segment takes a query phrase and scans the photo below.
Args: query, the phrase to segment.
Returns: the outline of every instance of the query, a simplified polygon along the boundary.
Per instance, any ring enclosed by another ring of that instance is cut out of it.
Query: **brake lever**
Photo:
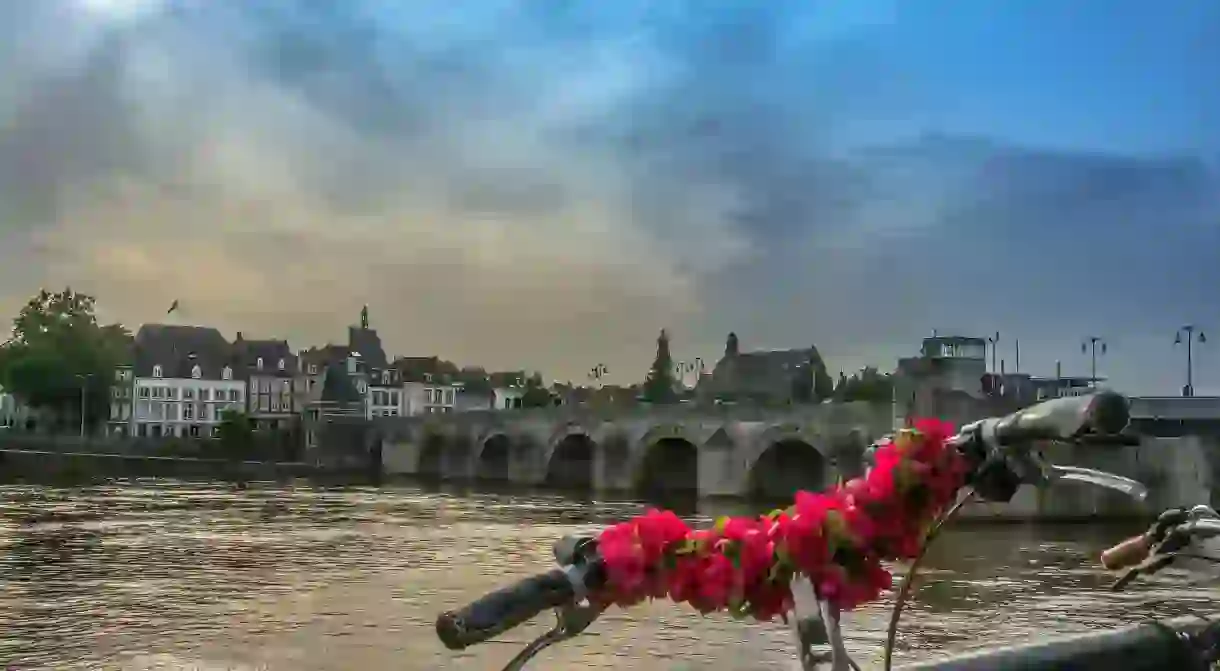
[[[605,610],[607,606],[589,603],[580,605],[573,603],[553,609],[556,620],[554,627],[536,638],[522,650],[504,667],[502,671],[521,671],[529,661],[541,651],[557,643],[574,637],[584,632]]]

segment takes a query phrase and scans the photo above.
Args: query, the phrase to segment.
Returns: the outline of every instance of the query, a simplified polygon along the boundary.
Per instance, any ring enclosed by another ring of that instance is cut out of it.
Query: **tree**
[[[131,338],[130,333],[120,325],[99,326],[95,313],[95,298],[68,288],[61,292],[51,293],[43,290],[28,301],[14,320],[11,338],[0,347],[0,384],[31,408],[53,415],[61,424],[72,418],[79,422],[83,412],[87,424],[94,424],[108,417],[115,368],[127,359]]]
[[[892,375],[879,373],[875,367],[867,367],[847,378],[840,372],[840,379],[834,390],[834,400],[841,402],[852,402],[861,401],[875,403],[888,403],[892,402],[893,386]]]
[[[525,379],[525,391],[522,397],[522,408],[530,408],[549,407],[554,404],[554,399],[550,391],[545,388],[541,374],[536,372]]]
[[[655,359],[643,385],[643,396],[649,403],[671,403],[676,401],[674,367],[669,345],[669,339],[666,331],[662,329],[657,340],[657,349]]]
[[[219,451],[227,458],[234,461],[243,461],[254,455],[256,440],[253,422],[246,414],[238,410],[229,409],[223,412],[218,427],[218,443]]]

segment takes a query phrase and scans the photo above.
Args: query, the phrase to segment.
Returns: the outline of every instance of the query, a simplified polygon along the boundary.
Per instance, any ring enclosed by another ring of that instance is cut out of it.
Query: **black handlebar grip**
[[[571,601],[575,595],[574,587],[564,569],[558,568],[522,580],[515,584],[486,595],[460,610],[442,613],[437,619],[436,626],[437,635],[445,646],[452,650],[460,650],[492,638],[533,618],[546,609],[563,605]]]

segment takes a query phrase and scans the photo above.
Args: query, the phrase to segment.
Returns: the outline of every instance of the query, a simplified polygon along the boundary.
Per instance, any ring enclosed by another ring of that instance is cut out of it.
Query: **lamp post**
[[[91,374],[78,374],[75,376],[80,382],[80,436],[83,440],[86,436],[86,427],[87,395],[88,381],[94,376]]]
[[[599,363],[590,370],[589,378],[595,381],[600,388],[602,378],[608,374],[608,369],[604,364]]]
[[[1183,397],[1190,397],[1194,396],[1193,383],[1193,344],[1197,336],[1197,342],[1201,344],[1206,343],[1206,338],[1203,332],[1193,325],[1187,325],[1178,329],[1175,335],[1175,346],[1185,343],[1186,347],[1186,382],[1182,392]]]
[[[997,358],[998,344],[1000,340],[1000,333],[997,331],[994,335],[987,338],[987,342],[991,345],[992,357],[991,366],[991,370],[993,373],[997,372]]]
[[[1100,353],[1104,356],[1107,352],[1107,344],[1103,337],[1091,336],[1082,341],[1081,349],[1082,353],[1089,353],[1091,356],[1091,375],[1090,384],[1095,388],[1097,383],[1097,365],[1098,349],[1100,346]]]

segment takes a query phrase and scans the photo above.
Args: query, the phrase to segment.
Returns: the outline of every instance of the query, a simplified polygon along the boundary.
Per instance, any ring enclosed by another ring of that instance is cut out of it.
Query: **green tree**
[[[551,407],[554,403],[554,399],[552,394],[544,385],[542,377],[540,373],[536,372],[526,378],[525,383],[526,388],[522,398],[522,407],[528,408]]]
[[[652,403],[671,403],[676,400],[674,366],[670,351],[668,334],[663,328],[657,340],[657,349],[653,364],[647,375],[643,387],[643,395],[645,400]]]
[[[892,401],[893,387],[892,375],[879,373],[875,367],[867,367],[849,377],[840,374],[839,382],[834,389],[834,400],[841,402],[855,402],[860,401],[874,403],[888,403]]]
[[[27,405],[64,427],[70,422],[78,427],[83,413],[87,424],[93,425],[108,418],[115,367],[126,362],[131,342],[131,334],[119,324],[103,326],[98,323],[95,312],[95,298],[69,289],[54,293],[43,290],[28,301],[14,320],[11,338],[0,347],[0,384]]]
[[[217,444],[220,452],[224,457],[234,461],[243,461],[253,457],[255,452],[256,440],[254,425],[250,418],[243,412],[231,409],[223,411],[218,427]]]

